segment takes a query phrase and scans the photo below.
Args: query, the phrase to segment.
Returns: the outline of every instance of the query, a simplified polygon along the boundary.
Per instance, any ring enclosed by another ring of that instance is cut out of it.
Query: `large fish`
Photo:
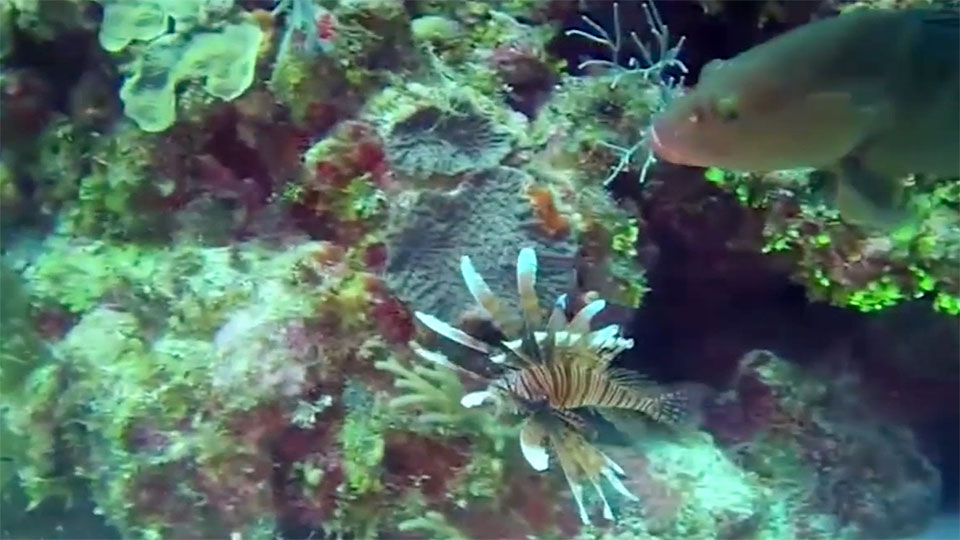
[[[733,170],[758,172],[799,167],[833,168],[840,173],[834,198],[845,220],[884,227],[902,221],[902,177],[909,173],[924,173],[942,177],[960,176],[960,14],[954,11],[888,10],[862,10],[799,27],[728,60],[713,60],[704,67],[697,87],[673,102],[655,119],[650,141],[656,154],[665,161],[696,166],[716,166]]]

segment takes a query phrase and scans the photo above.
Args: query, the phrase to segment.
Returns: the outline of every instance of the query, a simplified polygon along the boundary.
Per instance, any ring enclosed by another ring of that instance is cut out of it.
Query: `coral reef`
[[[163,131],[174,123],[176,116],[176,87],[181,80],[204,79],[203,88],[209,94],[226,101],[236,99],[251,85],[262,38],[261,28],[251,21],[227,22],[226,13],[232,6],[232,2],[209,2],[205,0],[172,1],[161,0],[133,3],[103,0],[103,20],[99,32],[99,42],[107,52],[118,53],[135,43],[137,50],[120,93],[126,115],[133,119],[141,129],[150,132]]]
[[[0,482],[3,537],[272,538],[859,538],[914,534],[931,517],[949,480],[931,465],[945,463],[922,436],[950,417],[957,283],[956,182],[915,177],[906,188],[918,225],[883,237],[841,223],[820,194],[829,176],[808,171],[747,175],[657,165],[646,146],[651,117],[680,91],[689,42],[674,37],[665,25],[740,16],[731,2],[705,11],[690,3],[619,3],[542,0],[0,0]],[[807,363],[754,352],[729,371],[743,350],[768,346],[748,330],[808,326],[809,319],[777,317],[762,309],[727,318],[718,306],[753,308],[752,297],[774,298],[789,276],[806,286],[810,297],[853,308],[802,330],[818,356],[838,342],[844,362],[870,367],[855,381],[844,368],[822,375]],[[816,9],[768,6],[741,16],[799,23]],[[653,335],[674,339],[675,351],[657,350]],[[537,301],[559,299],[548,319]],[[730,341],[694,331],[706,323]],[[856,332],[848,341],[837,337],[850,320]],[[467,349],[424,331],[417,321]]]
[[[569,270],[576,249],[569,239],[552,239],[533,226],[533,214],[522,193],[532,179],[520,170],[506,167],[497,167],[472,176],[451,193],[428,191],[416,193],[391,214],[392,224],[387,233],[388,258],[386,268],[386,282],[398,297],[414,308],[447,319],[456,319],[471,302],[469,295],[457,282],[460,256],[466,255],[477,261],[479,271],[487,276],[492,289],[507,298],[504,292],[511,289],[514,275],[511,263],[517,245],[535,245],[542,258],[539,287],[544,297],[554,297],[566,292],[572,284]]]
[[[960,284],[953,269],[960,263],[955,212],[953,208],[960,199],[960,192],[954,179],[911,179],[904,196],[915,219],[914,223],[888,233],[863,230],[842,222],[823,194],[824,187],[830,180],[823,172],[798,170],[759,175],[735,174],[716,169],[707,169],[705,179],[734,194],[740,202],[759,214],[762,226],[762,239],[752,238],[752,242],[762,241],[760,251],[788,258],[794,266],[793,277],[806,286],[811,297],[869,312],[887,308],[912,298],[928,297],[934,309],[953,315],[960,313]]]
[[[798,368],[766,351],[755,351],[742,359],[737,387],[707,408],[706,427],[730,449],[738,463],[785,497],[792,508],[789,521],[793,536],[804,537],[819,531],[819,536],[860,538],[901,537],[913,534],[936,513],[939,505],[941,475],[921,450],[909,428],[889,422],[869,409],[862,399],[863,386],[851,373],[832,378],[800,372]]]
[[[421,109],[396,124],[389,135],[388,154],[397,169],[411,176],[455,175],[470,171],[483,170],[497,165],[510,150],[512,141],[490,121],[463,105],[453,103],[451,111],[444,111],[434,108]]]

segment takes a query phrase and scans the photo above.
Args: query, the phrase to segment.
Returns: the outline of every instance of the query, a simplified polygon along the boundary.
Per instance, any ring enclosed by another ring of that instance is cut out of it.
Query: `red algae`
[[[393,297],[381,295],[375,298],[369,307],[369,313],[380,335],[389,344],[397,345],[405,344],[414,337],[416,329],[414,325],[412,315],[407,307],[400,301]]]
[[[430,501],[439,502],[444,500],[448,490],[448,485],[456,479],[469,462],[469,445],[465,439],[441,440],[407,432],[395,432],[387,434],[384,453],[384,478],[386,485],[401,489],[416,488]]]

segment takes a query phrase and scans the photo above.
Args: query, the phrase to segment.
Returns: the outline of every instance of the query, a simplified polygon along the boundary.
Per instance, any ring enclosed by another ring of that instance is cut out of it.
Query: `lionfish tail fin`
[[[684,389],[672,389],[664,392],[655,397],[656,403],[655,407],[651,410],[650,415],[655,421],[672,426],[678,426],[686,424],[691,417],[691,398],[689,393]]]

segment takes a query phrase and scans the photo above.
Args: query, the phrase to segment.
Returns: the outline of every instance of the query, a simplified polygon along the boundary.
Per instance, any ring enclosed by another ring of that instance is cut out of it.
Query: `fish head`
[[[789,78],[773,76],[767,77],[748,66],[738,65],[735,59],[720,66],[711,63],[706,66],[699,85],[688,93],[677,98],[654,118],[650,136],[652,150],[663,160],[678,164],[704,167],[715,166],[733,170],[758,172],[799,167],[817,167],[831,164],[856,148],[869,132],[872,111],[857,104],[852,93],[836,89],[800,88],[789,84]]]
[[[727,109],[719,109],[735,103],[729,98],[709,96],[702,92],[693,91],[677,99],[666,110],[655,117],[650,134],[651,147],[659,158],[672,163],[695,166],[720,166],[729,167],[741,154],[738,139],[743,140],[745,135],[743,123],[734,124],[733,119],[727,117]]]

